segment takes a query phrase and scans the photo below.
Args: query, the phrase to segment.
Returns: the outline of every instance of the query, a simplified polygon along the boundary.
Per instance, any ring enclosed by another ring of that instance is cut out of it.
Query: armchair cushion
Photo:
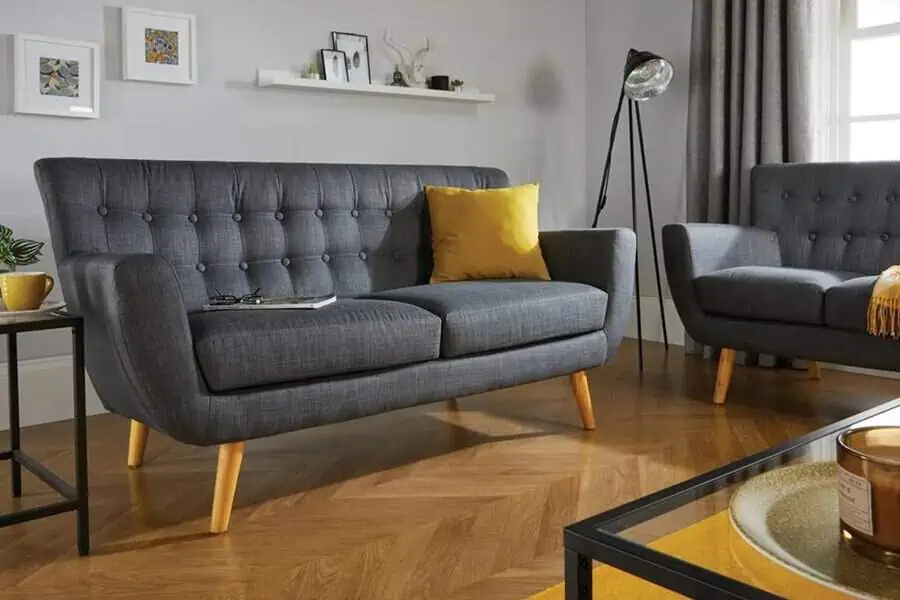
[[[606,292],[584,284],[563,282],[499,281],[470,281],[416,286],[381,292],[372,297],[408,303],[423,308],[438,316],[444,322],[441,337],[441,357],[456,357],[520,346],[556,338],[562,338],[603,329],[608,297]]]
[[[707,312],[732,317],[805,324],[824,324],[825,293],[833,286],[859,276],[859,274],[836,271],[824,271],[783,267],[745,266],[719,270],[697,277],[694,282],[701,307]]]
[[[829,288],[825,295],[825,323],[831,327],[864,332],[867,331],[867,315],[869,302],[873,288],[878,276],[861,276],[843,282]]]
[[[197,312],[189,316],[197,360],[210,389],[218,393],[256,386],[300,381],[320,377],[394,367],[438,358],[441,324],[439,318],[420,308],[395,302],[347,299],[317,310],[240,310]]]

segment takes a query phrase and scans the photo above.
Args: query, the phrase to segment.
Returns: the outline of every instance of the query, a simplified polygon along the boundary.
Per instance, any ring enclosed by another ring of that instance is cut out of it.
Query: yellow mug
[[[37,310],[54,287],[54,278],[45,272],[11,272],[0,274],[0,293],[8,311]]]

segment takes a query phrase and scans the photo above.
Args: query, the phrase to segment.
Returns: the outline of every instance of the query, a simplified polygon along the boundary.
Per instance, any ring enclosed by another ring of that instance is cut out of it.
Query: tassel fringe
[[[889,337],[895,340],[900,339],[900,265],[895,265],[882,272],[875,284],[869,304],[867,315],[867,329],[870,334],[883,337]]]

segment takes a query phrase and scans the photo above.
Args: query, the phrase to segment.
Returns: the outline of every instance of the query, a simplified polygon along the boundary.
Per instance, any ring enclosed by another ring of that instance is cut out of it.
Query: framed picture
[[[122,44],[123,78],[129,80],[146,81],[179,84],[197,84],[197,52],[196,19],[193,15],[166,12],[130,7],[122,7]]]
[[[71,41],[29,34],[19,34],[14,37],[14,112],[23,113],[82,118],[99,118],[100,79],[100,44],[87,41]]]
[[[367,35],[339,32],[332,32],[333,49],[341,51],[346,55],[348,79],[349,83],[371,84],[371,76],[368,43]]]
[[[344,52],[337,50],[322,49],[320,52],[322,64],[322,71],[326,81],[348,82],[348,69],[347,58]]]

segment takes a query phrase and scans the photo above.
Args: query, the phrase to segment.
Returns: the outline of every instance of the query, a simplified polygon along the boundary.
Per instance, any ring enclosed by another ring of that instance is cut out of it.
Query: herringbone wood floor
[[[129,471],[125,466],[128,422],[112,415],[92,417],[89,426],[93,557],[78,559],[74,547],[74,515],[64,515],[0,530],[0,598],[374,599],[443,598],[454,600],[521,599],[561,581],[561,530],[564,525],[900,395],[900,382],[826,370],[822,382],[810,382],[804,373],[737,367],[726,407],[711,406],[715,364],[651,345],[644,377],[637,375],[634,343],[626,343],[614,364],[590,373],[598,430],[581,432],[576,407],[565,378],[458,400],[458,406],[438,404],[248,443],[230,533],[216,537],[206,534],[216,456],[214,448],[191,448],[152,433],[143,470]],[[24,432],[25,447],[59,472],[71,476],[71,426],[65,423],[34,427]],[[34,505],[52,498],[39,482],[27,477],[23,505]],[[6,472],[0,479],[0,510],[12,509]]]

